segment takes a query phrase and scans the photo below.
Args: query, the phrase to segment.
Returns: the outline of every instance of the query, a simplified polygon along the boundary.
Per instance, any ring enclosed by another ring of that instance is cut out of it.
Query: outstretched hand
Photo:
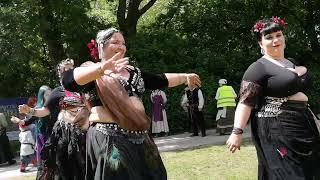
[[[19,111],[19,113],[24,114],[28,114],[31,110],[31,109],[28,105],[24,104],[23,105],[19,105],[18,107]]]
[[[191,74],[187,74],[187,84],[190,89],[193,89],[197,87],[201,87],[201,82],[200,78],[197,74],[193,73],[189,73]]]
[[[123,58],[124,54],[120,52],[118,52],[111,58],[107,60],[101,62],[101,67],[105,72],[106,75],[108,73],[105,71],[112,71],[114,73],[120,72],[123,69],[129,64],[129,59],[128,57],[124,57]]]

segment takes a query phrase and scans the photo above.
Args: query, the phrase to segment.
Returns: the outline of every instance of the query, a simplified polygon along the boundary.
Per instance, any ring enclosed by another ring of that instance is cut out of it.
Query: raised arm
[[[162,99],[163,97],[163,101],[166,105],[167,99],[166,95],[164,91],[160,91],[161,93]]]
[[[198,110],[201,111],[202,111],[204,104],[204,99],[201,89],[199,89],[198,92],[198,97],[199,101]]]
[[[183,108],[186,113],[188,111],[187,107],[188,105],[188,101],[186,93],[185,92],[181,99],[181,103],[180,103],[182,108]]]
[[[21,105],[19,105],[19,113],[32,115],[33,116],[40,117],[44,117],[49,115],[50,113],[50,112],[46,107],[38,108],[32,108],[25,104]]]
[[[193,73],[165,73],[165,75],[168,80],[168,87],[174,87],[183,84],[188,84],[189,87],[193,89],[193,88],[197,87],[201,87],[201,81],[198,75]]]

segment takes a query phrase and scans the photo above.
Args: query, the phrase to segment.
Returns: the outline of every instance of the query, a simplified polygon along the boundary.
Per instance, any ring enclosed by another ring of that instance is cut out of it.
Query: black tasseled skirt
[[[283,103],[274,117],[260,117],[254,116],[251,121],[253,141],[257,150],[258,162],[258,180],[299,180],[320,179],[320,158],[319,154],[320,146],[319,134],[310,110],[304,102],[290,101]]]

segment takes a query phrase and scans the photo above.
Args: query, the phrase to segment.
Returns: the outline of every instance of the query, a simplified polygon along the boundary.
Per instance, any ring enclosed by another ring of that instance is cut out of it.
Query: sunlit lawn
[[[228,152],[225,145],[215,146],[207,148],[178,152],[169,152],[161,153],[163,160],[167,170],[169,180],[253,180],[257,179],[257,160],[255,150],[253,145],[246,143],[246,145],[242,146],[240,151],[238,151],[234,154]],[[16,180],[32,180],[35,178],[33,176],[29,177],[13,178]]]
[[[35,174],[34,176],[28,175],[29,176],[25,176],[15,177],[9,178],[6,180],[35,180],[36,176],[35,178]],[[0,179],[2,180],[1,177]]]
[[[161,155],[167,170],[169,180],[253,180],[257,179],[257,161],[255,149],[253,145],[248,145],[241,147],[241,151],[239,151],[234,154],[231,153],[226,150],[226,145],[220,146],[214,146],[207,148],[188,151],[163,153]]]

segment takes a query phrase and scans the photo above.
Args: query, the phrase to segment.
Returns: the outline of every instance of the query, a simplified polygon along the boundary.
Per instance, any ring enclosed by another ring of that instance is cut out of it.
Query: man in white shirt
[[[202,137],[206,136],[205,127],[205,123],[202,109],[203,109],[204,104],[204,100],[202,92],[199,88],[194,88],[196,89],[190,90],[189,88],[185,88],[185,93],[182,99],[181,104],[182,107],[187,107],[188,113],[193,125],[193,134],[190,136],[198,136],[198,128],[200,128],[202,136]]]

